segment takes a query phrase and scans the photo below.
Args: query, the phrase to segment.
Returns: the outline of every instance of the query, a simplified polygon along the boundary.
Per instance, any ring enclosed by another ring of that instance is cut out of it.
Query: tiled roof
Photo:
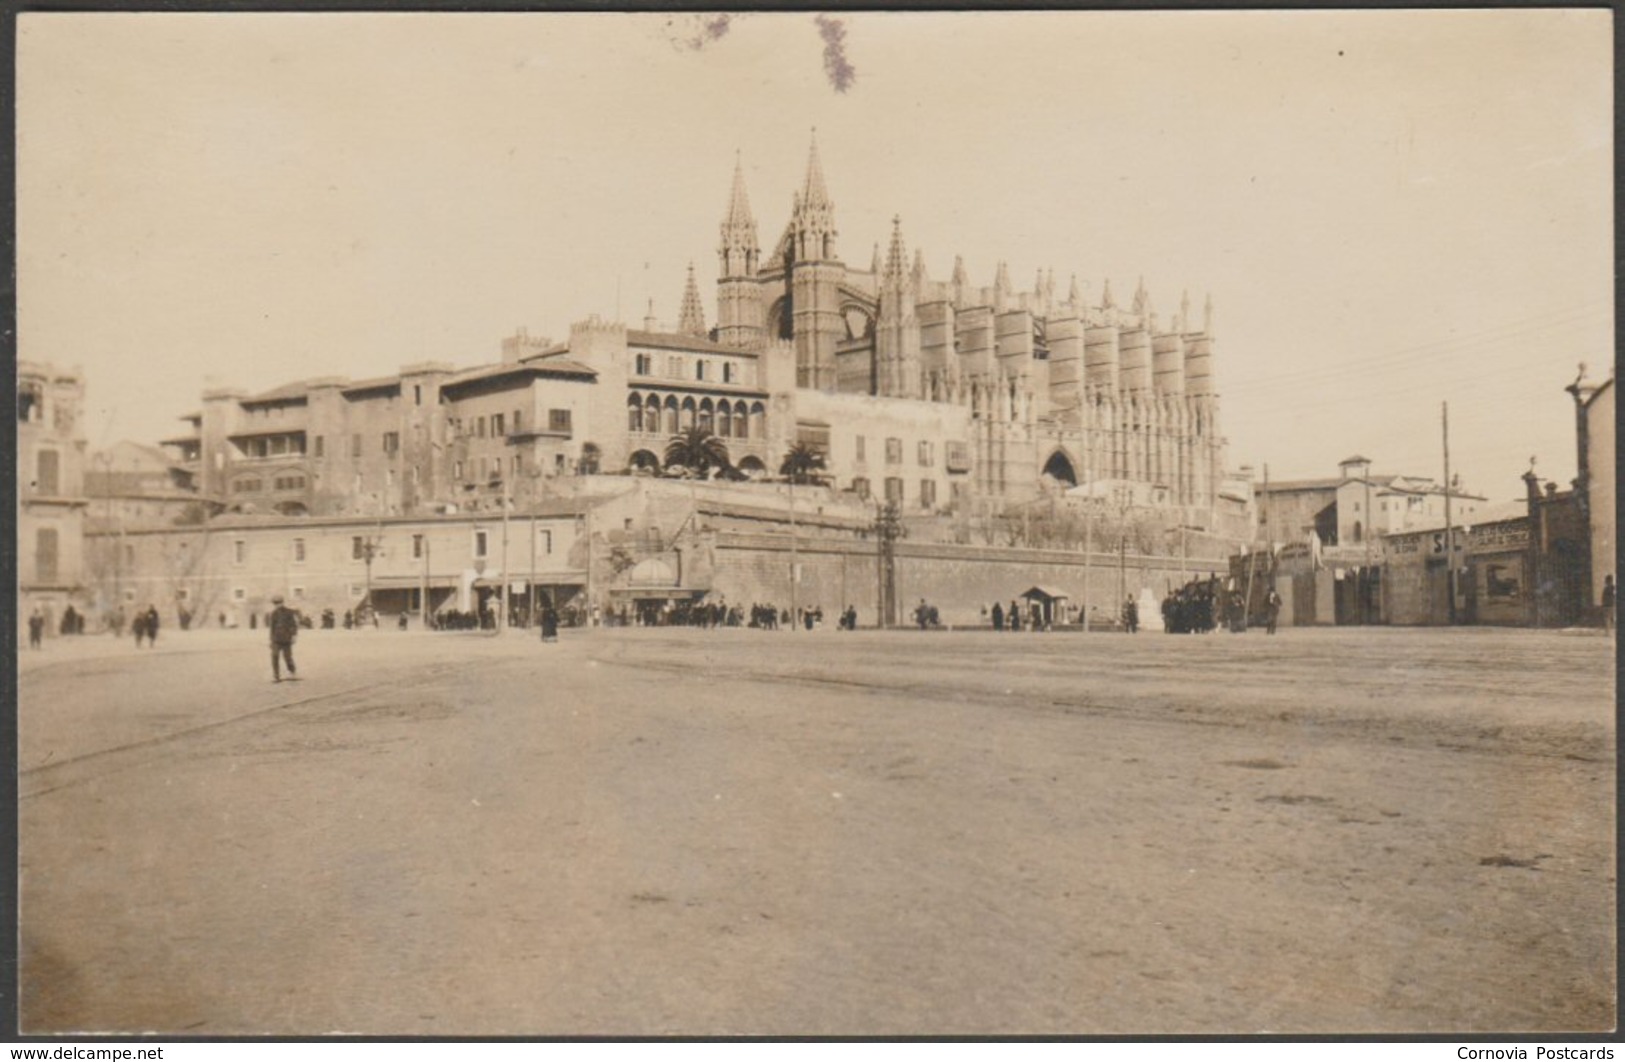
[[[729,346],[703,338],[675,333],[628,330],[627,341],[629,345],[649,346],[688,351],[753,357],[757,356],[756,352]]]

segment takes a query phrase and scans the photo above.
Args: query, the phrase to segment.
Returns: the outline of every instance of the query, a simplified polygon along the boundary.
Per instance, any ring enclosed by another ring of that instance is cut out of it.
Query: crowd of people
[[[1247,596],[1240,588],[1227,589],[1216,575],[1204,580],[1194,580],[1166,595],[1161,606],[1165,632],[1171,633],[1211,633],[1222,624],[1231,633],[1245,633],[1249,622]],[[1266,590],[1263,603],[1266,632],[1275,634],[1282,600],[1273,586]]]

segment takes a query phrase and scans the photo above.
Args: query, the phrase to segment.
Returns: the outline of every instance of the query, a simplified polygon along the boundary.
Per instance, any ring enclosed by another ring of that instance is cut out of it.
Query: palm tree
[[[824,472],[826,468],[825,455],[820,449],[804,441],[796,441],[787,451],[779,470],[780,474],[786,477],[794,484],[809,485],[821,485],[825,479]]]
[[[667,468],[685,468],[693,475],[704,477],[713,469],[725,470],[731,467],[731,461],[725,443],[708,428],[694,425],[673,438],[666,448],[664,458]]]

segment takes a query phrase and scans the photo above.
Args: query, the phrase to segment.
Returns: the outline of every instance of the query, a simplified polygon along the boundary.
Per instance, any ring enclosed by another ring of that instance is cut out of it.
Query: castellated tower
[[[916,310],[917,292],[915,275],[908,267],[899,218],[894,217],[889,253],[879,279],[879,316],[875,339],[877,391],[882,397],[923,398],[921,370],[921,329]]]
[[[737,160],[728,208],[720,226],[717,341],[726,345],[755,350],[767,341],[761,287],[757,280],[760,253],[757,238],[757,227],[751,211],[741,165]]]
[[[803,191],[795,195],[785,251],[785,267],[790,277],[790,308],[797,361],[797,386],[830,392],[837,388],[836,347],[845,333],[840,314],[839,285],[846,269],[837,256],[835,244],[834,207],[826,189],[815,138],[812,143]]]

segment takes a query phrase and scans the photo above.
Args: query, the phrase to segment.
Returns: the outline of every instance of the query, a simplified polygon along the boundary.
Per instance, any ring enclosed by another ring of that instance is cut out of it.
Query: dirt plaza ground
[[[566,631],[556,646],[510,635],[312,631],[299,640],[300,682],[271,683],[263,632],[166,632],[153,652],[102,637],[20,653],[21,1017],[25,1031],[153,1031],[172,1034],[645,1035],[1171,1034],[1599,1030],[1614,1025],[1614,643],[1596,634],[1485,630],[1327,629],[1204,636],[629,629]]]

